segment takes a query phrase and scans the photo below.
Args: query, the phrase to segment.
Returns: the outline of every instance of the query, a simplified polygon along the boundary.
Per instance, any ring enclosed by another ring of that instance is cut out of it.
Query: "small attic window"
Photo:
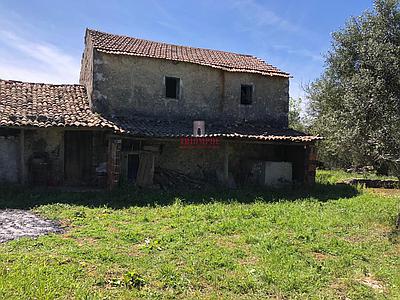
[[[180,78],[172,77],[165,77],[165,94],[166,98],[168,98],[179,99],[180,91]]]
[[[241,104],[244,105],[251,105],[252,103],[253,85],[243,84],[241,86]]]

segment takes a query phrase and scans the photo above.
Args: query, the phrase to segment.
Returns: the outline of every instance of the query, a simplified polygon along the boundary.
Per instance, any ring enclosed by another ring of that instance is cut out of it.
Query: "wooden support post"
[[[26,176],[25,157],[25,130],[23,129],[21,129],[20,134],[20,158],[21,176],[21,184],[26,184]]]
[[[305,150],[304,171],[304,183],[309,186],[311,186],[315,184],[316,167],[317,161],[316,153],[316,149],[314,145],[308,145],[306,147],[305,145]]]
[[[122,141],[119,139],[109,139],[108,156],[108,165],[107,163],[108,171],[108,185],[110,189],[111,189],[118,185],[120,177],[120,167],[121,145]]]
[[[223,177],[225,184],[228,184],[229,182],[229,150],[228,145],[229,144],[225,143],[224,148],[224,168]]]

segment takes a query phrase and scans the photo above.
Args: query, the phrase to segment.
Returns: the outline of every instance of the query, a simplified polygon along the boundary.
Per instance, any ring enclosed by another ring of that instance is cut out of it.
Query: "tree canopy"
[[[302,107],[302,99],[300,98],[296,98],[290,97],[289,100],[289,110],[288,115],[289,127],[296,130],[301,131],[306,131],[306,127],[305,125],[304,118],[302,115],[303,112]]]
[[[353,17],[346,23],[344,28],[333,34],[332,47],[326,57],[326,67],[322,76],[308,86],[307,91],[309,102],[309,111],[311,118],[311,130],[325,137],[320,153],[321,157],[329,166],[346,167],[351,166],[372,165],[378,168],[382,166],[389,166],[398,176],[400,172],[400,18],[399,0],[375,0],[373,9],[365,12],[359,17]]]

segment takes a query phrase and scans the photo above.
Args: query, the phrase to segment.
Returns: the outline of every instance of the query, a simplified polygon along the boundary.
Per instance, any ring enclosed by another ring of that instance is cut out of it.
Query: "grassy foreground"
[[[400,193],[378,194],[369,190],[357,190],[327,184],[333,180],[325,172],[316,188],[309,191],[300,190],[285,192],[250,191],[233,194],[217,194],[203,195],[202,201],[193,201],[188,194],[175,199],[173,195],[164,195],[166,200],[152,196],[158,204],[154,204],[134,193],[122,192],[116,195],[91,193],[83,194],[30,193],[3,190],[0,196],[0,207],[19,207],[24,203],[35,206],[34,211],[49,218],[59,220],[66,229],[65,234],[44,236],[34,239],[22,239],[0,244],[0,299],[242,299],[400,299],[400,239],[393,226],[400,199]]]

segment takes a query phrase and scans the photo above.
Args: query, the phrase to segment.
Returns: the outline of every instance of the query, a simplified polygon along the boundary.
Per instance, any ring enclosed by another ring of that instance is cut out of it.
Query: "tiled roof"
[[[114,125],[99,115],[91,111],[85,88],[80,85],[57,85],[38,83],[30,83],[0,79],[0,126],[5,126],[12,127],[16,126],[41,127],[83,127],[116,128]]]
[[[220,137],[232,139],[240,139],[264,141],[291,142],[297,142],[302,143],[313,142],[322,139],[321,137],[313,136],[291,129],[275,129],[262,122],[239,122],[230,124],[214,121],[206,122],[205,121],[205,137]],[[142,137],[165,138],[172,138],[189,137],[193,136],[193,121],[188,119],[172,120],[154,118],[142,116],[132,116],[128,117],[115,117],[111,120],[121,129],[123,133]]]
[[[138,115],[134,115],[127,117],[121,117],[105,118],[91,111],[85,88],[80,85],[57,85],[38,83],[29,83],[16,81],[0,80],[0,127],[72,127],[110,129],[116,133],[151,138],[171,138],[190,137],[193,133],[193,121],[189,119],[170,120]],[[220,137],[234,139],[285,142],[295,142],[304,143],[311,142],[321,139],[320,137],[312,136],[290,129],[274,129],[263,123],[252,123],[246,122],[229,124],[214,121],[206,123],[206,137]]]
[[[151,41],[130,37],[112,34],[88,29],[86,33],[91,39],[94,48],[99,51],[114,54],[121,54],[171,60],[192,63],[216,68],[232,72],[243,72],[274,76],[289,77],[290,75],[256,57],[249,55],[238,54],[229,52],[168,44],[164,43]]]

